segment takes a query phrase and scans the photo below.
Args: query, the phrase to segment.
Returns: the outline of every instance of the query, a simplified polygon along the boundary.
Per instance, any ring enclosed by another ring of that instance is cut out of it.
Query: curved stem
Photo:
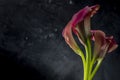
[[[81,58],[83,63],[83,69],[85,66],[86,62],[85,57],[82,51],[79,49],[78,51],[78,55],[82,57]]]
[[[89,75],[89,79],[87,80],[91,80],[90,76],[92,72],[94,64],[95,64],[95,57],[93,57],[91,63],[90,62],[90,66],[89,70],[90,68],[89,72],[90,74]]]
[[[85,75],[87,71],[86,70],[86,62],[85,57],[82,51],[80,50],[78,50],[78,55],[81,56],[81,57],[83,64],[84,76],[84,78],[87,76]]]
[[[99,68],[101,63],[103,59],[102,59],[98,60],[98,61],[93,71],[90,76],[90,79],[92,79],[96,73]]]
[[[86,61],[85,60],[85,56],[81,49],[79,48],[76,50],[74,50],[75,53],[81,57],[83,64],[83,68],[85,65]]]

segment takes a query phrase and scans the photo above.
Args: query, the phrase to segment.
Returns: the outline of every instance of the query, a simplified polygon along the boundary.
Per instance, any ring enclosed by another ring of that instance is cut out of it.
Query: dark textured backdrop
[[[92,29],[100,29],[102,30],[109,35],[110,34],[114,36],[118,44],[120,45],[120,12],[119,5],[120,3],[116,0],[0,0],[0,80],[12,79],[13,80],[82,80],[82,72],[83,74],[81,58],[75,54],[74,53],[65,42],[61,34],[64,27],[71,18],[73,14],[87,5],[101,4],[101,7],[99,11],[92,19]],[[106,56],[99,70],[96,75],[94,80],[120,80],[119,75],[120,77],[120,47],[118,47],[117,50]]]

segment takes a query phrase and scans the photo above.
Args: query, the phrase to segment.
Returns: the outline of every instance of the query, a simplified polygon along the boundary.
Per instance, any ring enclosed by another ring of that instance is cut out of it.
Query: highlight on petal
[[[95,5],[91,7],[92,11],[91,13],[91,17],[99,10],[100,6],[101,5]]]

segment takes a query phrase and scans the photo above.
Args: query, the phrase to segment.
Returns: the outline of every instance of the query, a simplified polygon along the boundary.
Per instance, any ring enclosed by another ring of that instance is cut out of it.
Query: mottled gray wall
[[[65,42],[61,34],[64,27],[71,18],[73,14],[87,5],[89,5],[100,4],[101,6],[100,10],[98,12],[92,19],[92,29],[100,29],[107,33],[109,36],[110,34],[114,36],[118,44],[120,44],[120,15],[119,2],[116,0],[61,0],[0,0],[0,80],[4,80],[8,78],[10,79],[21,80],[29,80],[27,79],[34,80],[82,80],[83,72],[81,58],[75,54],[74,53]],[[120,72],[120,49],[118,46],[118,49],[111,53],[112,54],[107,55],[100,68],[96,75],[94,80],[119,80]]]

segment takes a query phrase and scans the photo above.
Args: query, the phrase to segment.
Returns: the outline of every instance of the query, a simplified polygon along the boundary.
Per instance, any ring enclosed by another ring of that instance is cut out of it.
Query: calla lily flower
[[[91,35],[90,30],[90,19],[96,12],[99,8],[99,5],[94,5],[96,6],[89,7],[87,6],[81,10],[76,13],[68,23],[64,29],[62,33],[63,36],[67,44],[76,52],[79,48],[74,39],[72,33],[72,31],[77,35],[81,43],[84,45],[86,44],[86,38]]]
[[[96,56],[96,58],[104,58],[105,54],[108,53],[109,53],[116,49],[118,46],[113,38],[113,36],[109,37],[106,37],[105,33],[103,31],[99,30],[93,30],[91,31],[92,35],[92,39],[95,43],[94,44],[94,56]]]
[[[90,27],[90,20],[92,16],[96,13],[99,8],[99,5],[95,5],[90,7],[87,6],[81,10],[76,13],[68,23],[64,29],[62,33],[63,36],[67,44],[72,48],[74,52],[78,54],[80,56],[81,56],[83,62],[84,74],[84,80],[92,80],[92,78],[93,78],[101,63],[107,52],[108,53],[109,53],[116,49],[118,46],[113,38],[113,36],[107,37],[106,36],[106,35],[103,31],[99,30],[91,30]],[[74,33],[78,38],[81,43],[85,49],[86,54],[84,55],[83,51],[80,48],[77,44],[74,38],[73,39],[73,34],[71,33]],[[94,42],[94,49],[92,49],[91,40],[95,41]]]

